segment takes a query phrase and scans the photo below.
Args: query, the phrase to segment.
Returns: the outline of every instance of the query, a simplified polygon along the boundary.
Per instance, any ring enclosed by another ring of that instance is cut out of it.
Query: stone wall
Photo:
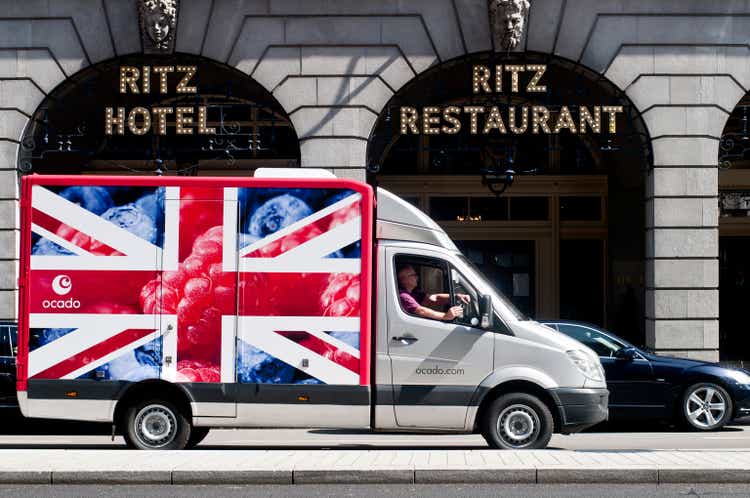
[[[718,345],[718,261],[717,164],[718,138],[729,114],[750,85],[750,57],[746,34],[750,32],[750,1],[689,0],[534,0],[521,50],[550,53],[575,61],[603,74],[625,92],[641,112],[651,135],[655,164],[647,178],[647,325],[649,345],[660,350],[716,360]],[[300,138],[302,167],[331,167],[339,175],[363,179],[368,136],[381,109],[397,90],[427,68],[462,55],[492,49],[485,0],[181,0],[176,51],[200,55],[234,66],[258,81],[274,95],[289,114]],[[27,120],[47,93],[75,72],[95,62],[141,50],[135,5],[133,0],[3,0],[0,24],[0,172],[2,183],[0,208],[0,319],[15,319],[18,223],[17,150]]]

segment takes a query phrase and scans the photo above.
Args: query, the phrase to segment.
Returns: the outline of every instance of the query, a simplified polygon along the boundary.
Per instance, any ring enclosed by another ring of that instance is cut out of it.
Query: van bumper
[[[559,388],[549,390],[556,403],[561,424],[558,431],[564,434],[569,434],[579,432],[600,422],[607,420],[608,416],[608,403],[609,391],[605,388],[598,389],[586,388]]]

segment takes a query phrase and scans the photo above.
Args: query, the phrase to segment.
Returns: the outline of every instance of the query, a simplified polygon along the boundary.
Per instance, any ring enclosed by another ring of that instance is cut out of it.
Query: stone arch
[[[577,62],[553,54],[529,52],[513,52],[503,55],[490,52],[479,52],[467,54],[435,65],[415,76],[399,88],[380,110],[379,120],[374,122],[368,137],[368,166],[378,162],[378,158],[371,156],[374,141],[378,139],[377,134],[378,127],[382,127],[384,117],[391,118],[394,110],[400,105],[423,105],[409,100],[403,96],[411,94],[411,98],[418,97],[429,101],[430,95],[415,95],[422,92],[420,85],[430,82],[443,85],[436,73],[451,71],[456,67],[463,71],[459,85],[466,86],[460,89],[454,88],[448,91],[464,92],[463,96],[470,98],[471,64],[511,64],[518,63],[547,64],[549,70],[556,64],[561,68],[575,74],[579,83],[587,86],[580,92],[588,92],[600,85],[603,92],[617,100],[602,105],[614,105],[619,102],[626,108],[626,120],[633,123],[633,139],[638,141],[644,155],[644,164],[650,166],[653,155],[650,145],[650,128],[643,118],[639,106],[613,82],[604,75]],[[508,104],[503,100],[508,96],[507,92],[496,94],[499,104]],[[550,99],[549,93],[545,96],[536,99],[541,103]],[[554,82],[546,80],[551,87]],[[427,91],[432,91],[427,83]],[[572,106],[577,102],[570,102]],[[549,73],[544,78],[549,78]]]
[[[513,52],[506,54],[480,52],[446,61],[423,72],[404,85],[385,106],[371,132],[368,147],[368,164],[374,169],[381,165],[380,174],[370,176],[371,180],[403,187],[403,196],[420,195],[421,208],[432,209],[432,199],[441,195],[469,197],[469,205],[491,194],[480,182],[482,170],[492,163],[507,161],[502,149],[512,148],[515,171],[530,169],[541,185],[548,177],[550,191],[543,191],[529,183],[507,190],[507,197],[544,197],[556,213],[558,197],[594,197],[603,191],[606,198],[603,219],[620,228],[596,240],[604,246],[606,273],[616,274],[610,267],[617,265],[623,281],[619,286],[599,283],[609,295],[599,308],[600,316],[577,316],[603,325],[605,315],[608,324],[634,341],[643,341],[644,322],[640,319],[632,328],[618,322],[617,315],[625,316],[623,302],[630,282],[638,294],[635,313],[643,317],[645,268],[644,258],[646,213],[644,209],[645,179],[651,163],[650,135],[639,110],[623,91],[599,73],[570,60],[548,54],[532,52]],[[602,115],[603,133],[534,135],[530,128],[523,134],[491,132],[487,136],[480,133],[485,117],[479,117],[479,133],[469,133],[469,118],[461,114],[462,130],[456,135],[400,134],[400,107],[415,107],[421,117],[425,106],[478,105],[485,107],[485,116],[489,106],[498,106],[508,129],[507,106],[546,105],[554,114],[563,104],[576,112],[576,106],[623,106],[625,112],[617,117],[617,135],[608,135],[606,117]],[[483,91],[475,94],[472,87],[472,69],[477,64],[492,68],[499,64],[545,64],[547,68],[542,83],[548,90],[542,93],[528,93],[524,90],[533,73],[521,75],[519,93],[509,92],[510,76],[505,74],[502,92],[487,94]],[[558,255],[563,243],[557,227],[550,233],[534,232],[530,225],[522,227],[530,237],[536,237],[534,253],[540,255],[538,271],[551,267],[555,277],[538,279],[538,288],[547,284],[558,293],[563,267]],[[514,236],[507,230],[523,219],[495,217],[483,225],[495,234],[473,232],[448,223],[449,218],[439,218],[451,235],[499,240]],[[542,318],[570,317],[575,304],[538,293],[539,301],[546,301],[542,308],[524,310]],[[387,157],[394,141],[407,142],[402,149],[411,153]],[[420,176],[426,176],[430,184],[419,194]],[[534,220],[562,227],[552,218]],[[452,190],[444,185],[456,182],[463,190]],[[436,165],[431,158],[442,153],[441,165]],[[584,186],[586,181],[602,186],[595,188]],[[579,239],[594,239],[593,231]],[[568,184],[567,190],[557,189],[560,183]],[[603,277],[602,282],[615,281],[609,276]],[[423,169],[409,167],[422,162]],[[580,174],[580,187],[573,186]],[[406,176],[402,182],[396,176]]]
[[[194,174],[200,170],[222,168],[222,160],[228,170],[242,175],[244,170],[264,166],[299,165],[299,144],[293,125],[279,103],[264,87],[236,69],[203,57],[177,53],[172,55],[133,55],[108,59],[79,71],[50,91],[29,117],[19,146],[18,163],[21,172],[72,173],[84,170],[106,171],[114,174],[151,173],[157,170],[182,174]],[[124,108],[123,124],[110,126],[106,132],[105,110],[117,115]],[[191,124],[179,130],[174,117],[181,106],[186,108]],[[137,114],[138,126],[132,126],[127,118],[135,108],[144,109]],[[167,66],[166,87],[162,88],[162,80],[155,68]],[[167,106],[169,113],[163,120],[151,109]],[[121,79],[122,70],[136,80],[126,84]],[[192,92],[179,89],[182,84],[192,88]],[[156,125],[161,119],[165,131]]]

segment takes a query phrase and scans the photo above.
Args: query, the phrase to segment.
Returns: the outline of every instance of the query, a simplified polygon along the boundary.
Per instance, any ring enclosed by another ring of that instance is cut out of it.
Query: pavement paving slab
[[[109,485],[124,484],[226,485],[267,484],[483,484],[596,484],[639,483],[643,484],[730,483],[750,484],[750,430],[726,431],[712,434],[654,433],[591,435],[561,438],[548,450],[493,451],[474,436],[455,436],[375,435],[364,433],[343,434],[319,431],[212,431],[204,444],[193,450],[169,452],[127,450],[121,441],[97,436],[75,438],[24,436],[0,437],[0,485],[29,484],[78,484]]]

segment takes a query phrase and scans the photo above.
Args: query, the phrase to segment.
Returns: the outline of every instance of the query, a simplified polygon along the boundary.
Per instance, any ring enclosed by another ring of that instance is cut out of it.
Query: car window
[[[568,336],[579,341],[593,350],[600,356],[607,357],[613,357],[615,352],[626,346],[610,337],[590,328],[578,325],[564,324],[557,324],[557,328],[563,333]]]

